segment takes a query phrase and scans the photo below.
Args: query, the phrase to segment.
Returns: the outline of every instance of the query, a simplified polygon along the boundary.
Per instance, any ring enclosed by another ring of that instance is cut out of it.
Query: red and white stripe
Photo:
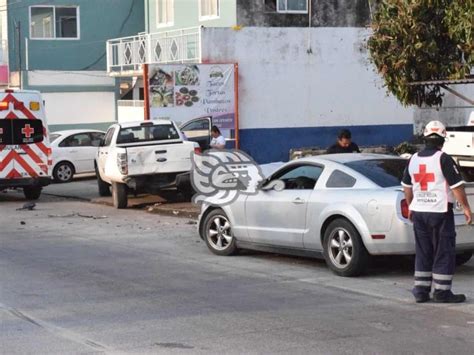
[[[46,176],[50,176],[51,160],[51,150],[44,142],[20,145],[22,154],[15,150],[8,150],[6,145],[0,145],[0,178],[18,178]],[[29,119],[33,120],[37,119],[34,115],[11,94],[7,94],[2,101],[5,102],[13,103],[14,110],[7,113],[4,119]],[[47,128],[44,124],[43,135],[47,139]]]

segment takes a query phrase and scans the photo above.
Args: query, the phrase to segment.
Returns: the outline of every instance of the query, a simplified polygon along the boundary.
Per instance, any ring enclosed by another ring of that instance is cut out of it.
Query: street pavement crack
[[[0,303],[0,309],[22,320],[41,328],[55,336],[72,341],[73,342],[90,348],[96,351],[112,351],[110,348],[104,345],[90,339],[88,339],[72,331],[59,327],[48,322],[33,318],[33,317],[15,308],[10,307]]]

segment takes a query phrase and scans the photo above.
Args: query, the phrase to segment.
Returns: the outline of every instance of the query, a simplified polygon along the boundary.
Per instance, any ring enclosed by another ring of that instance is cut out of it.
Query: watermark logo
[[[241,195],[257,195],[259,184],[265,179],[259,166],[252,158],[242,151],[236,150],[210,150],[200,155],[196,154],[192,154],[191,184],[196,192],[193,198],[193,203],[203,203],[218,206],[223,206],[232,203]]]

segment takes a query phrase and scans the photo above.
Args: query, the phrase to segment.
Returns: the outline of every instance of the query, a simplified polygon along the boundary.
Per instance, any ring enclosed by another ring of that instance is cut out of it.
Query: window
[[[49,137],[50,139],[51,144],[53,142],[61,136],[62,135],[58,134],[52,133],[52,135],[51,133]]]
[[[59,147],[91,147],[92,145],[91,139],[89,134],[87,133],[79,133],[81,134],[76,134],[68,137],[63,140],[59,145]]]
[[[323,168],[319,166],[311,165],[299,165],[295,167],[293,166],[277,173],[272,177],[272,180],[277,179],[282,180],[285,184],[285,189],[313,189],[323,170]]]
[[[356,182],[355,178],[339,170],[335,170],[330,176],[326,184],[327,189],[328,188],[350,188],[354,186]]]
[[[173,25],[174,21],[174,0],[157,0],[156,5],[156,19],[157,27],[168,26],[169,26]]]
[[[209,120],[205,119],[207,120],[197,120],[189,123],[182,127],[181,131],[197,131],[210,130]]]
[[[103,146],[110,146],[111,143],[114,135],[115,129],[115,127],[111,127],[107,132],[105,138],[104,137],[104,142]]]
[[[145,126],[141,126],[126,128],[122,128],[119,133],[117,140],[117,144],[136,143],[153,141],[158,140],[165,140],[180,139],[179,133],[176,129],[173,124],[159,124],[161,125]]]
[[[387,187],[400,186],[404,170],[408,164],[408,160],[402,159],[376,159],[372,160],[363,160],[346,163],[345,165],[349,167],[368,178],[370,180],[381,187]]]
[[[220,13],[220,0],[199,0],[200,8],[200,20],[205,20],[219,17]]]
[[[17,119],[14,120],[7,119],[3,120],[0,120],[0,144],[9,145],[18,145],[25,144],[38,143],[43,141],[43,126],[41,120]]]
[[[277,11],[281,13],[308,13],[308,0],[277,0]]]
[[[104,134],[102,133],[97,132],[93,132],[91,133],[90,134],[91,138],[91,142],[92,146],[96,147],[100,146],[100,143],[103,138],[104,138]]]
[[[30,6],[30,39],[79,39],[79,7],[46,6]]]

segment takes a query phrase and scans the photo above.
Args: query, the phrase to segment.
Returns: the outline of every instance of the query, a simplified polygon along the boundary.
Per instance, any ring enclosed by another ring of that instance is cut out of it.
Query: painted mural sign
[[[174,64],[160,65],[149,66],[149,91],[150,115],[152,119],[167,118],[181,124],[194,118],[211,116],[213,124],[219,127],[229,138],[230,130],[234,129],[235,111],[234,64]]]

